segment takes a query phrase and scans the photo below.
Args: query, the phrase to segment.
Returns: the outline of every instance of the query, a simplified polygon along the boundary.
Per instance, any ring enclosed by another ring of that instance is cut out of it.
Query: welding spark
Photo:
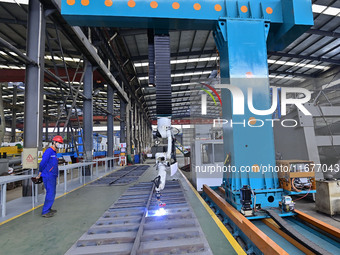
[[[162,216],[166,215],[166,210],[163,208],[158,209],[155,213],[155,216]]]

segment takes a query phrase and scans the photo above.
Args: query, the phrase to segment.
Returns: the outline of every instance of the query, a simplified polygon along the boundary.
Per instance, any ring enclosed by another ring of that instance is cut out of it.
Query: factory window
[[[224,151],[223,144],[215,144],[214,147],[214,162],[224,162],[225,158],[224,155]]]
[[[202,164],[212,164],[213,162],[213,153],[212,144],[202,144],[202,151],[201,149],[202,154],[201,156]]]

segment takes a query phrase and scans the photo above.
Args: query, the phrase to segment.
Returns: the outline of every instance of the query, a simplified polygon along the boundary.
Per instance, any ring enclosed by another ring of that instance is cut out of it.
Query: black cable
[[[340,222],[340,220],[335,218],[334,216],[331,216],[332,219],[336,221]]]

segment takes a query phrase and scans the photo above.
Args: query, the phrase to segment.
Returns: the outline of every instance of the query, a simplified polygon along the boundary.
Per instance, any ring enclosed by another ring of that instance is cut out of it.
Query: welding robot
[[[176,139],[175,139],[171,125],[171,117],[159,117],[157,120],[157,130],[154,137],[157,138],[167,139],[167,151],[165,152],[155,154],[156,163],[155,166],[156,170],[158,173],[157,177],[153,180],[155,187],[156,198],[159,206],[163,208],[166,204],[161,201],[161,191],[164,189],[166,181],[167,171],[173,176],[177,172],[178,164],[176,158],[176,150],[175,145]]]

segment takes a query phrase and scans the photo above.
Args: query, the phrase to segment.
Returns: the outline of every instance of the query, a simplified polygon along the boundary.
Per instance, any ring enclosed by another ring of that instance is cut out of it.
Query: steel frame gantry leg
[[[224,139],[224,147],[225,153],[230,153],[231,157],[230,165],[236,169],[236,172],[231,171],[225,174],[223,182],[225,187],[227,201],[239,210],[241,209],[240,194],[240,189],[245,185],[249,185],[256,193],[257,201],[261,201],[261,207],[278,207],[283,190],[279,188],[277,173],[269,171],[264,173],[262,166],[275,166],[275,153],[273,137],[273,129],[270,122],[264,120],[271,119],[271,116],[263,116],[255,115],[249,111],[247,101],[248,88],[253,88],[253,103],[255,108],[259,110],[265,110],[271,108],[268,73],[266,39],[268,35],[269,28],[269,24],[262,20],[247,20],[223,19],[218,22],[218,26],[214,33],[214,37],[220,54],[221,83],[229,83],[243,92],[244,98],[237,96],[228,89],[222,87],[223,115],[223,119],[229,122],[223,125]],[[244,114],[240,115],[234,114],[238,109],[234,109],[233,104],[235,100],[244,100]],[[262,120],[265,124],[260,128],[255,127],[262,124]]]

